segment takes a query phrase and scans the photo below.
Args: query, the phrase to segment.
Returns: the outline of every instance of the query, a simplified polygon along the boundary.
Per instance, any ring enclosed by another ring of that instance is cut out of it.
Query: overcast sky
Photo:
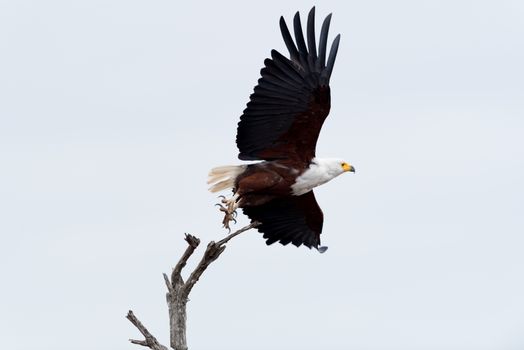
[[[343,158],[356,167],[356,174],[345,174],[315,191],[326,218],[321,242],[330,248],[326,254],[274,244],[268,248],[258,232],[252,231],[234,239],[220,259],[213,264],[193,290],[188,307],[188,339],[191,350],[289,349],[424,350],[515,350],[524,349],[524,44],[524,3],[520,1],[323,1],[317,4],[317,26],[326,14],[333,12],[330,38],[341,32],[342,38],[332,79],[332,110],[320,136],[317,155]],[[168,325],[163,272],[169,272],[184,249],[183,232],[194,233],[205,242],[223,237],[215,195],[207,193],[206,174],[212,166],[238,163],[235,143],[236,123],[259,76],[259,69],[273,47],[287,54],[277,26],[280,14],[290,20],[297,9],[305,16],[314,3],[303,1],[214,2],[164,1],[0,1],[0,329],[2,349],[137,349],[127,339],[141,337],[124,316],[130,307],[163,344],[168,342]],[[243,216],[237,227],[248,223]]]

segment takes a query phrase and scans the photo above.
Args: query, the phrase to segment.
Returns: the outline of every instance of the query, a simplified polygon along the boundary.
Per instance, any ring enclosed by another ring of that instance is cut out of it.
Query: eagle
[[[278,242],[284,245],[291,243],[298,247],[302,245],[323,252],[328,248],[320,245],[320,236],[323,224],[323,213],[314,197],[313,188],[329,181],[345,172],[356,172],[352,165],[338,158],[318,158],[315,154],[316,144],[322,126],[330,110],[330,88],[329,83],[340,41],[340,34],[334,38],[326,61],[328,32],[331,20],[331,13],[326,17],[322,24],[317,52],[315,32],[315,7],[308,14],[305,40],[299,12],[295,14],[293,21],[294,41],[283,17],[280,18],[280,28],[284,42],[289,52],[289,59],[274,49],[270,58],[265,59],[260,78],[238,123],[236,142],[239,152],[238,159],[245,161],[259,161],[254,163],[213,168],[209,173],[208,182],[212,193],[232,188],[233,194],[231,198],[222,197],[221,203],[217,204],[224,213],[223,226],[228,229],[231,221],[235,221],[236,211],[238,207],[254,222],[258,222],[257,230],[262,233],[267,245]]]

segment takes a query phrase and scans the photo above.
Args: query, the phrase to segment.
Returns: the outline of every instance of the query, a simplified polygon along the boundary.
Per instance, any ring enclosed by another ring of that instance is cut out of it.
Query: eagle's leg
[[[221,203],[216,204],[221,212],[224,212],[224,217],[222,223],[224,228],[231,230],[229,223],[232,221],[235,223],[237,222],[235,218],[237,214],[236,210],[238,207],[238,203],[239,195],[235,193],[229,200],[225,196],[220,196],[222,205]]]

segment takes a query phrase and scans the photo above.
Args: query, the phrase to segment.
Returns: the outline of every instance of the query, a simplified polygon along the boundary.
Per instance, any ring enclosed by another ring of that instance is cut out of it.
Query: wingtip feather
[[[327,77],[329,78],[331,75],[334,65],[340,41],[341,36],[339,33],[335,38],[332,44],[328,60],[326,69],[327,71]]]
[[[325,63],[326,52],[327,46],[327,41],[330,24],[332,15],[332,13],[330,13],[324,20],[321,28],[321,32],[319,42],[319,50],[318,63],[322,69],[326,66]]]
[[[284,42],[290,54],[291,61],[292,60],[298,60],[298,56],[299,56],[297,48],[294,43],[290,33],[287,25],[283,16],[281,16],[280,19],[279,23]]]
[[[317,57],[316,43],[315,32],[315,7],[313,6],[308,15],[307,28],[307,32],[308,48],[309,52],[312,57],[312,62],[316,61]]]
[[[295,15],[293,20],[295,37],[298,48],[299,54],[304,57],[300,57],[304,59],[306,55],[307,57],[308,51],[305,43],[301,22],[300,15],[298,11],[297,11]]]

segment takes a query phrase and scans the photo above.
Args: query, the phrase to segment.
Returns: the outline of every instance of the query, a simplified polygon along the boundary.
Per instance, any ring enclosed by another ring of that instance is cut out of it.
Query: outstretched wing
[[[307,27],[307,48],[303,33],[299,13],[294,16],[294,31],[297,47],[282,16],[280,20],[280,26],[283,37],[290,54],[290,60],[275,50],[271,51],[271,59],[266,59],[258,83],[242,116],[238,125],[236,142],[240,152],[239,160],[270,160],[290,158],[307,162],[315,156],[316,144],[321,127],[330,110],[330,94],[329,81],[333,68],[341,35],[337,35],[333,43],[326,63],[326,47],[331,15],[327,16],[322,25],[318,50],[318,56],[315,40],[315,26],[314,22],[315,8],[313,7],[309,13]]]
[[[310,248],[318,248],[320,244],[320,236],[323,224],[323,214],[318,204],[312,191],[300,196],[288,196],[275,199],[263,205],[247,207],[242,208],[244,213],[253,221],[257,221],[262,224],[258,227],[258,231],[263,233],[267,244],[269,245],[278,241],[284,245],[291,243],[298,247],[302,244]]]

